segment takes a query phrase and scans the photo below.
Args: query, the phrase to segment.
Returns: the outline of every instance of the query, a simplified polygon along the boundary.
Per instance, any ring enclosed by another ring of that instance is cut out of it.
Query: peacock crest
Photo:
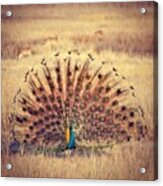
[[[12,114],[10,114],[11,126],[11,142],[9,146],[9,151],[12,153],[16,153],[21,147],[27,152],[29,147],[52,147],[56,149],[62,149],[62,151],[66,151],[66,149],[72,149],[100,147],[106,147],[113,144],[128,142],[132,140],[139,141],[147,135],[147,130],[146,125],[143,124],[143,117],[141,111],[138,106],[129,98],[135,96],[133,86],[129,86],[125,77],[120,76],[115,67],[111,67],[110,63],[104,62],[96,62],[92,55],[88,54],[85,58],[79,58],[79,53],[76,54],[77,57],[73,57],[72,52],[68,51],[67,57],[62,58],[59,53],[55,54],[55,59],[50,63],[43,59],[41,62],[40,67],[36,70],[33,68],[26,73],[24,83],[14,98],[14,110]]]

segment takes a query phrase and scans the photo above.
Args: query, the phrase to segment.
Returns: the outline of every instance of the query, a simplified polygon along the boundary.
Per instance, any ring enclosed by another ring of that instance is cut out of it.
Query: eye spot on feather
[[[100,117],[99,120],[101,122],[105,122],[105,117]]]
[[[46,131],[45,128],[41,128],[40,130],[40,134],[42,134]]]
[[[86,93],[83,98],[84,98],[85,101],[88,101],[90,99],[90,95],[87,93]]]
[[[38,124],[37,120],[36,122],[35,120],[33,123],[33,127],[34,125],[36,127]]]
[[[121,117],[121,114],[117,113],[115,116],[116,120],[117,119]]]
[[[127,141],[129,142],[131,140],[131,136],[127,136]]]
[[[36,131],[35,133],[36,137],[40,135],[40,131]]]
[[[36,101],[38,102],[42,102],[41,101],[39,97],[36,97]]]
[[[119,101],[118,103],[118,100],[116,100],[112,102],[112,106],[114,106],[118,105]]]
[[[43,87],[40,87],[39,90],[41,92],[45,91],[44,90]]]
[[[25,117],[21,118],[23,119],[23,122],[27,122],[29,120]]]
[[[110,90],[111,92],[111,87],[109,86],[107,86],[105,90],[106,90],[106,92],[107,94]]]
[[[24,107],[22,107],[22,111],[26,112],[28,110]]]
[[[51,77],[50,76],[46,76],[47,80],[50,81],[51,79]]]
[[[130,89],[133,90],[134,90],[134,88],[131,84]]]
[[[95,102],[99,100],[100,98],[100,96],[99,95],[95,95],[94,97],[93,95],[93,101],[95,101]]]
[[[51,102],[54,102],[55,98],[54,99],[54,95],[49,95],[49,98]]]
[[[129,129],[130,128],[134,126],[134,122],[129,122],[128,125]]]
[[[51,111],[52,109],[50,105],[46,105],[46,107],[47,111]]]
[[[133,117],[135,116],[135,113],[134,112],[130,112],[130,116]]]
[[[111,119],[109,119],[108,122],[108,124],[111,124],[109,125],[113,124],[113,120]]]
[[[36,94],[35,90],[32,90],[32,94],[35,95],[36,95]]]
[[[88,81],[91,77],[87,72],[86,77],[86,78]]]
[[[20,123],[23,123],[23,119],[18,116],[16,116],[16,121]]]
[[[25,136],[28,140],[30,136],[31,135],[27,134]]]
[[[114,112],[112,109],[107,109],[107,114],[112,115]]]
[[[103,97],[102,100],[103,103],[105,103],[109,102],[110,98],[109,100],[109,97]]]
[[[27,101],[24,97],[22,100],[22,104],[24,104],[24,106],[27,102]]]
[[[96,110],[96,106],[94,105],[93,104],[90,108],[90,111],[93,112]]]
[[[27,107],[27,109],[28,113],[32,115],[33,114],[33,110],[29,107]]]
[[[44,121],[49,121],[50,119],[48,115],[47,114],[44,118]]]
[[[47,128],[45,129],[50,129],[50,125],[48,124],[44,126]]]
[[[79,68],[76,64],[75,69],[76,72],[77,70],[78,72]]]
[[[91,87],[91,83],[88,83],[86,86],[86,90],[89,90]]]
[[[111,69],[115,72],[117,72],[117,69],[114,67]]]
[[[59,74],[60,70],[57,66],[55,69],[57,74],[58,72]]]
[[[25,140],[24,138],[23,143],[26,144],[27,142],[26,138]]]
[[[42,125],[44,123],[42,119],[39,119],[37,123],[40,125]]]
[[[51,122],[51,126],[55,126],[55,122]]]
[[[61,80],[60,74],[57,78],[57,80],[60,84]]]
[[[44,94],[42,97],[43,102],[46,103],[48,101],[46,96]]]
[[[98,111],[101,112],[105,111],[104,110],[104,105],[103,107],[102,105],[98,107]]]
[[[32,132],[33,129],[33,126],[29,126],[29,128]]]
[[[119,95],[123,92],[122,91],[119,87],[119,89],[117,89],[116,94]]]
[[[129,118],[127,116],[123,116],[122,120],[127,120]]]
[[[61,124],[60,120],[57,120],[56,123],[56,125],[60,125]]]
[[[121,109],[121,111],[126,111],[127,107],[126,109],[126,106],[122,106]]]
[[[39,109],[40,114],[44,113],[45,112],[43,108],[41,106]]]
[[[103,86],[99,87],[98,92],[98,93],[102,93],[102,92],[104,88]]]
[[[103,77],[102,74],[99,74],[98,77],[98,79],[101,79]]]

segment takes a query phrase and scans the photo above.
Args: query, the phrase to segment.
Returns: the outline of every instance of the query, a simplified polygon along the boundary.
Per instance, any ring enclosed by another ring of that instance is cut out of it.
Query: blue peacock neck
[[[75,134],[74,130],[72,126],[70,126],[69,129],[69,135],[70,133],[69,137],[69,141],[67,145],[67,148],[70,149],[74,149],[75,147]]]

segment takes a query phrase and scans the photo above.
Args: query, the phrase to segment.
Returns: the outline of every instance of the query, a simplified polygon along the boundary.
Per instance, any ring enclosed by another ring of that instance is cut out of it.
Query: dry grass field
[[[150,3],[112,4],[78,4],[52,5],[2,6],[2,62],[1,66],[2,72],[2,165],[2,176],[27,177],[75,178],[114,179],[127,179],[152,180],[156,179],[154,170],[156,165],[154,159],[154,141],[153,104],[153,67],[154,63],[153,59],[154,49],[153,45],[154,41],[153,29],[154,3]],[[91,53],[97,61],[106,60],[108,66],[115,66],[122,75],[126,76],[129,82],[134,85],[136,94],[135,102],[143,108],[145,114],[144,121],[148,128],[149,134],[148,138],[140,142],[133,142],[115,146],[111,149],[107,149],[107,155],[86,157],[69,157],[63,158],[28,155],[21,155],[9,156],[7,153],[7,148],[9,141],[9,125],[7,117],[9,113],[13,110],[13,98],[19,88],[23,83],[25,72],[32,67],[38,68],[41,60],[44,56],[48,61],[54,61],[54,54],[61,50],[64,55],[67,51],[76,49],[84,53]],[[6,10],[12,10],[13,14],[12,18],[6,18],[5,15]],[[147,13],[143,16],[138,10],[143,6],[147,8]],[[11,162],[14,167],[10,170],[6,170],[6,163]],[[146,167],[146,173],[142,175],[139,171],[140,167]]]

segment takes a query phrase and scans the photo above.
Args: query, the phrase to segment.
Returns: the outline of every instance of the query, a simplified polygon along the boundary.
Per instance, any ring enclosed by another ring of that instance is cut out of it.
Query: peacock
[[[26,152],[32,148],[39,148],[43,147],[50,148],[55,148],[58,153],[59,150],[63,152],[68,151],[77,151],[77,149],[98,148],[104,148],[114,144],[129,142],[133,140],[139,141],[147,136],[147,128],[143,121],[143,116],[140,109],[135,103],[131,101],[130,97],[136,96],[135,95],[133,86],[129,86],[125,77],[119,75],[117,68],[113,67],[108,63],[104,62],[95,62],[95,60],[89,53],[85,59],[79,59],[72,56],[72,52],[68,51],[67,57],[63,58],[58,52],[55,56],[54,62],[50,65],[45,58],[41,61],[40,67],[36,70],[32,69],[26,73],[24,83],[20,88],[14,98],[14,111],[10,114],[11,128],[10,132],[11,136],[11,140],[9,146],[9,151],[12,155],[18,152],[22,149]],[[79,53],[75,55],[81,55]]]

